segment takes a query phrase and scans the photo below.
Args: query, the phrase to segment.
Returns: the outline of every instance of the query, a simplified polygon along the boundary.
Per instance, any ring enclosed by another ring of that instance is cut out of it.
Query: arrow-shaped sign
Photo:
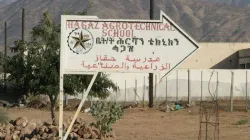
[[[197,43],[190,37],[166,15],[161,11],[160,20],[132,20],[110,19],[101,19],[85,16],[76,16],[62,15],[62,30],[61,61],[63,61],[63,73],[72,74],[76,72],[96,72],[94,71],[103,72],[125,72],[132,73],[130,72],[145,73],[156,73],[163,72],[167,74],[179,65],[199,48]]]

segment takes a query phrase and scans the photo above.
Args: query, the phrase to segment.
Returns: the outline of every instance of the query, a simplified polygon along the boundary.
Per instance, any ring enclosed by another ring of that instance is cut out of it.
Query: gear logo
[[[91,50],[94,43],[94,39],[91,33],[88,31],[84,29],[76,29],[74,30],[69,34],[67,42],[68,44],[68,48],[69,46],[70,50],[77,54],[85,54],[89,52]]]

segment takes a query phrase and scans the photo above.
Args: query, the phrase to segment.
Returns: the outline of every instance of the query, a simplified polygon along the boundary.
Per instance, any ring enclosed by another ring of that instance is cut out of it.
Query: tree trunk
[[[53,96],[49,96],[51,104],[51,108],[49,109],[51,109],[51,113],[52,123],[53,125],[57,125],[56,117],[55,112],[55,111],[56,97],[54,100]]]

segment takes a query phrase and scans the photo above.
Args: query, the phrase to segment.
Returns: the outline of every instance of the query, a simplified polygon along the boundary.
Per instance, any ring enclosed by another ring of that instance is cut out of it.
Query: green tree
[[[26,50],[27,50],[27,46],[29,46],[29,44],[27,44],[21,40],[18,40],[14,42],[14,49],[12,48],[15,52],[19,52],[20,53],[16,53],[14,56],[10,57],[7,56],[6,58],[2,57],[2,61],[5,61],[6,59],[6,65],[7,65],[6,69],[7,73],[11,73],[7,80],[14,85],[15,90],[14,91],[19,93],[15,95],[17,95],[19,96],[28,94],[29,90],[29,81],[32,77],[31,69],[31,65],[29,61],[27,60],[30,60],[30,55],[23,55]]]
[[[55,109],[56,102],[58,98],[59,92],[60,51],[60,25],[55,24],[50,16],[49,12],[45,12],[41,20],[38,25],[33,28],[31,32],[32,37],[30,42],[26,43],[20,42],[19,53],[13,57],[8,58],[8,71],[10,74],[9,80],[19,87],[23,86],[18,83],[24,83],[26,78],[28,82],[28,89],[29,93],[34,94],[45,94],[49,96],[51,104],[51,115],[53,124],[56,124]],[[90,81],[92,76],[82,75],[65,75],[64,78],[64,93],[71,95],[74,95],[80,92],[83,92],[87,87]],[[109,89],[117,90],[115,84],[110,80],[106,74],[99,73],[90,93],[91,96],[96,97],[102,98],[106,98],[110,95]],[[28,55],[22,55],[25,50],[28,50]]]

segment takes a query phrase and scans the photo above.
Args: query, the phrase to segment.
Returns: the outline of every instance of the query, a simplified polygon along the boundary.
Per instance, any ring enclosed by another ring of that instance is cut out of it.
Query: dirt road
[[[197,140],[199,132],[199,117],[198,108],[194,108],[192,109],[185,109],[178,111],[165,113],[157,110],[139,109],[127,109],[122,119],[117,122],[114,126],[114,130],[117,139],[122,140]],[[236,122],[243,119],[250,118],[250,113],[240,112],[235,112],[231,113],[227,112],[220,112],[220,140],[250,140],[250,124],[240,125],[232,125]],[[14,119],[21,116],[30,119],[28,120],[46,121],[50,121],[50,112],[46,111],[31,109],[11,109],[8,111],[11,118]],[[94,120],[93,119],[90,114],[80,113],[80,117],[90,122]],[[64,119],[66,120],[73,116],[74,112],[65,111],[64,115]]]

